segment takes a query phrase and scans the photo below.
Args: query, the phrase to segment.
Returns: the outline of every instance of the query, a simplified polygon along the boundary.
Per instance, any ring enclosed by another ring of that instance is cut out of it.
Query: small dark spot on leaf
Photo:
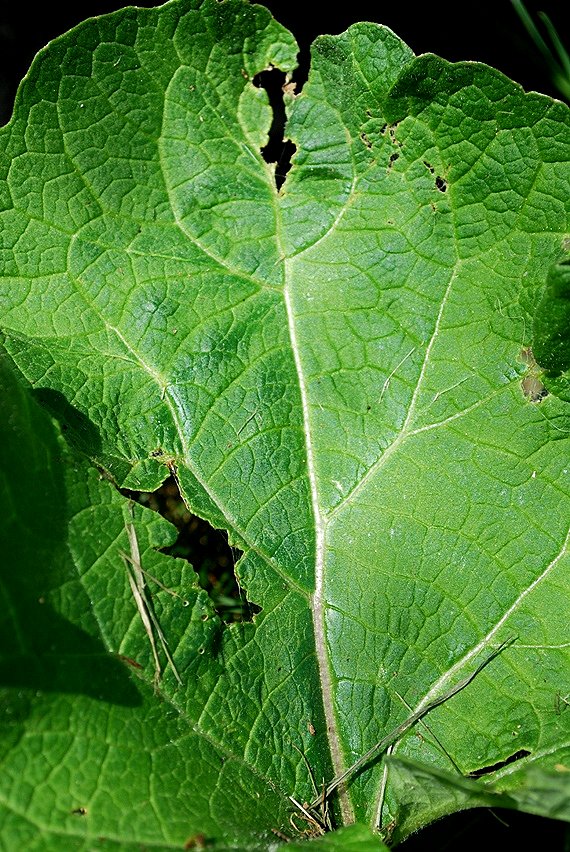
[[[366,133],[363,132],[360,134],[360,138],[367,148],[370,149],[372,148],[372,145]]]
[[[72,810],[71,813],[75,815],[81,816],[85,816],[87,813],[87,809],[84,807],[79,807]]]
[[[484,767],[469,773],[468,777],[477,778],[493,773],[517,761],[529,756],[531,752],[527,750],[523,749],[518,751],[504,760],[492,765]]]
[[[445,179],[440,176],[436,176],[435,183],[437,189],[441,192],[446,192],[447,188],[447,183]]]
[[[434,168],[428,161],[424,160],[423,163],[429,171],[433,174],[434,172]]]
[[[556,714],[560,715],[562,711],[567,709],[570,705],[570,701],[568,700],[568,696],[565,697],[561,695],[560,691],[558,691],[555,696],[555,701],[554,705]]]
[[[392,143],[393,144],[401,148],[401,141],[400,143],[396,136],[396,130],[399,124],[395,123],[397,124],[389,125],[388,128],[389,136]]]
[[[133,659],[127,656],[119,654],[117,658],[127,665],[133,668],[138,669],[143,669],[142,665]]]
[[[390,155],[388,166],[387,168],[388,172],[399,157],[399,152],[395,152]]]
[[[184,850],[196,850],[196,852],[200,852],[200,850],[205,850],[207,847],[207,843],[205,835],[202,833],[198,833],[188,838],[184,845]]]

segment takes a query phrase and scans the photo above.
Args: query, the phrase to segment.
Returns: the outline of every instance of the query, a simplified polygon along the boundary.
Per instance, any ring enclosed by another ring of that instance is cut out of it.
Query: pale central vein
[[[319,672],[328,740],[334,775],[344,772],[345,766],[340,747],[340,741],[337,722],[334,711],[334,692],[328,656],[325,617],[325,599],[324,595],[326,528],[318,497],[317,477],[310,419],[310,407],[307,388],[298,343],[294,312],[289,288],[291,283],[290,260],[284,259],[285,278],[284,287],[284,298],[290,339],[300,391],[306,448],[307,468],[315,530],[315,588],[312,600],[312,609],[316,654]],[[341,791],[340,802],[344,824],[354,823],[355,818],[353,808],[346,792]]]

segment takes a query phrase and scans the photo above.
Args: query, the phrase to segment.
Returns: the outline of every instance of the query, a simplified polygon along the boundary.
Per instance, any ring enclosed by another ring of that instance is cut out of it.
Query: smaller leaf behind
[[[426,812],[436,819],[451,812],[449,794],[453,795],[455,811],[480,807],[504,808],[532,813],[546,818],[570,821],[570,773],[567,767],[560,763],[554,763],[554,771],[547,771],[531,766],[520,777],[520,783],[516,789],[503,792],[505,782],[501,779],[485,782],[446,772],[434,767],[405,759],[388,757],[392,782],[399,795],[406,817],[404,835],[395,824],[390,837],[391,843],[397,844],[412,832],[426,824]]]

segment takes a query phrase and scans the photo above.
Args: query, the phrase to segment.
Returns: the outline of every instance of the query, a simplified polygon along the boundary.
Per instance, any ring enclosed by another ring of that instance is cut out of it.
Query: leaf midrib
[[[183,451],[183,457],[176,460],[187,466],[209,498],[232,527],[236,533],[251,551],[255,553],[267,563],[283,580],[293,590],[308,600],[309,596],[306,590],[284,571],[274,559],[255,544],[241,527],[234,516],[225,506],[208,485],[199,471],[191,461],[190,449],[184,433],[184,429],[177,412],[175,401],[171,399],[169,392],[169,385],[163,381],[163,377],[147,363],[116,326],[112,325],[89,298],[74,275],[69,270],[69,255],[67,273],[74,289],[89,309],[96,315],[107,330],[113,333],[131,355],[135,358],[136,362],[160,389],[162,398],[168,408]]]

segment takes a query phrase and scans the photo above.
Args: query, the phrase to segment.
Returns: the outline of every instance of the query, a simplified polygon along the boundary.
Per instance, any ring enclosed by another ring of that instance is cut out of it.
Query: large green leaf
[[[18,737],[6,760],[31,767],[35,736],[43,739],[50,771],[34,768],[37,803],[2,773],[8,812],[30,822],[40,802],[42,832],[67,839],[80,826],[121,843],[179,844],[202,834],[222,847],[265,848],[286,825],[289,793],[301,804],[314,796],[309,766],[318,788],[410,715],[450,689],[508,637],[517,638],[461,692],[429,713],[429,731],[414,728],[395,745],[394,753],[438,770],[485,774],[507,791],[523,784],[531,765],[548,771],[568,760],[568,495],[567,402],[529,391],[531,323],[544,292],[546,271],[563,252],[570,201],[570,120],[564,105],[523,90],[486,66],[415,56],[390,30],[366,23],[315,43],[309,80],[300,96],[287,95],[288,133],[298,150],[282,191],[261,155],[272,117],[266,94],[252,84],[255,74],[273,64],[289,72],[295,65],[296,43],[262,8],[233,0],[175,0],[157,10],[130,9],[85,23],[41,52],[18,94],[13,120],[0,134],[2,263],[0,314],[6,351],[75,449],[89,456],[117,485],[150,490],[173,470],[189,507],[228,534],[244,554],[236,570],[249,598],[263,609],[252,624],[222,626],[195,589],[191,608],[161,591],[156,605],[182,684],[170,668],[154,692],[151,650],[131,601],[123,557],[130,528],[140,529],[143,566],[185,599],[189,581],[178,564],[153,550],[166,534],[140,510],[132,521],[108,481],[69,465],[51,487],[68,495],[50,528],[65,547],[77,592],[64,598],[59,578],[56,617],[86,631],[75,607],[90,600],[87,655],[133,643],[138,706],[55,685],[50,713],[31,702],[25,737]],[[419,825],[400,798],[401,774],[375,760],[340,792],[335,820],[388,827],[402,837]],[[423,822],[461,806],[454,791],[437,784],[422,811]],[[74,819],[53,799],[90,801],[85,819]],[[51,744],[48,733],[70,725],[76,750]],[[98,759],[87,763],[82,756],[90,743],[99,743]],[[107,733],[82,736],[77,719]]]
[[[3,513],[1,574],[0,675],[1,835],[5,849],[140,849],[141,842],[158,849],[178,848],[195,834],[220,841],[219,848],[264,849],[276,839],[269,829],[288,821],[289,802],[278,794],[270,779],[197,724],[197,716],[219,676],[220,667],[207,662],[204,649],[217,640],[216,618],[206,593],[197,588],[195,575],[188,564],[156,552],[173,541],[173,527],[146,509],[129,506],[108,481],[62,446],[48,417],[20,387],[4,361],[0,360],[0,389],[7,419],[0,422],[2,472],[1,492]],[[154,670],[148,642],[131,595],[122,554],[131,552],[129,528],[134,531],[144,569],[180,590],[179,599],[160,589],[153,596],[154,608],[184,674],[185,686],[175,693],[173,672],[167,669],[159,690],[154,688]]]

